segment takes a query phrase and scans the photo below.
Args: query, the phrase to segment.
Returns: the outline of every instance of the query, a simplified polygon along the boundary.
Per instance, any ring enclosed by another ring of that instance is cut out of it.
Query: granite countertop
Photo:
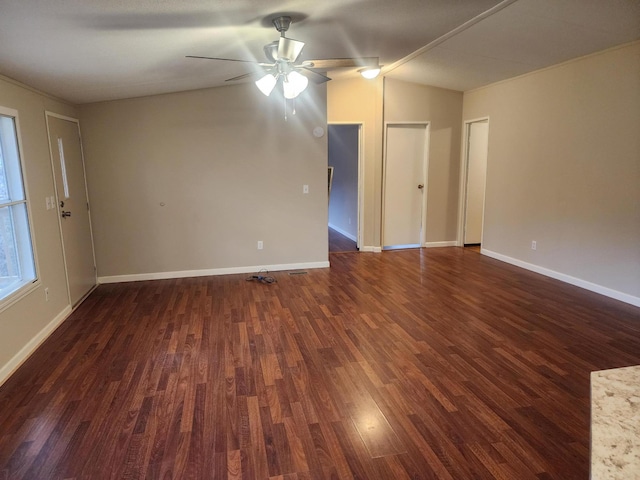
[[[621,368],[591,372],[591,480],[640,480],[640,365]]]

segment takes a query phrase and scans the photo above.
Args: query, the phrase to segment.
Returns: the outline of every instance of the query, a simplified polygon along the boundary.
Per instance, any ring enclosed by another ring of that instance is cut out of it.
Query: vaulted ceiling
[[[302,0],[292,1],[250,0],[6,0],[0,1],[0,74],[77,104],[225,85],[226,79],[248,72],[249,63],[188,59],[187,54],[264,61],[262,46],[279,37],[269,20],[276,14],[290,14],[295,20],[286,36],[305,42],[303,58],[379,57],[385,75],[409,81],[464,91],[640,38],[640,0]],[[358,75],[354,68],[328,72],[332,79]]]

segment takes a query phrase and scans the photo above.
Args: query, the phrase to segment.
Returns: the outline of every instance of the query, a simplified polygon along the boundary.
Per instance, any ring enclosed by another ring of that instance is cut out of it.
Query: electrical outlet
[[[48,301],[49,301],[49,291],[48,287],[44,289],[45,296],[45,300]]]
[[[303,185],[303,194],[308,194],[309,192],[309,186],[307,185]]]
[[[262,250],[263,248],[263,241],[258,241],[257,244],[257,248],[258,250]]]
[[[531,243],[531,248],[532,250],[536,250],[537,248],[537,243],[534,239]]]

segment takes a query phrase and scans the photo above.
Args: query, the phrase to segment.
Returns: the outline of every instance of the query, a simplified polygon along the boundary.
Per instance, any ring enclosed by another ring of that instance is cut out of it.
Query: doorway
[[[416,123],[386,124],[386,150],[384,167],[383,202],[383,249],[418,248],[424,244],[426,202],[429,123]]]
[[[358,251],[361,244],[361,197],[362,174],[361,163],[361,135],[362,125],[356,123],[328,124],[328,163],[331,173],[330,178],[328,223],[329,231],[329,251],[333,253],[340,252]]]
[[[487,163],[488,153],[488,139],[489,123],[488,119],[473,120],[465,123],[465,155],[464,174],[465,182],[463,208],[463,219],[462,242],[463,246],[479,247],[482,243],[483,231]]]
[[[46,116],[53,173],[58,216],[61,233],[70,304],[74,308],[96,285],[96,271],[85,172],[78,120],[48,112]]]

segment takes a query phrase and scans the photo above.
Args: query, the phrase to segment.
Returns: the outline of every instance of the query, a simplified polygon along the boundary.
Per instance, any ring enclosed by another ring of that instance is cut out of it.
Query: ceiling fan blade
[[[255,77],[259,77],[265,75],[265,71],[263,70],[257,70],[259,71],[255,71],[244,74],[234,77],[225,80],[225,82],[235,81],[240,80],[246,78]]]
[[[285,60],[291,62],[295,62],[306,43],[284,37],[280,37],[278,44],[277,56],[278,60]]]
[[[360,57],[358,58],[338,58],[322,59],[306,60],[302,63],[304,67],[322,70],[326,70],[338,68],[343,68],[364,67],[378,65],[378,57]]]
[[[321,84],[332,79],[320,73],[314,71],[304,66],[302,66],[295,69],[312,81],[317,84]]]
[[[269,67],[274,65],[275,64],[270,64],[254,61],[235,59],[224,58],[216,57],[211,57],[199,56],[187,55],[186,58],[207,59],[211,60],[230,61],[237,62],[248,63],[261,66],[264,67]]]

